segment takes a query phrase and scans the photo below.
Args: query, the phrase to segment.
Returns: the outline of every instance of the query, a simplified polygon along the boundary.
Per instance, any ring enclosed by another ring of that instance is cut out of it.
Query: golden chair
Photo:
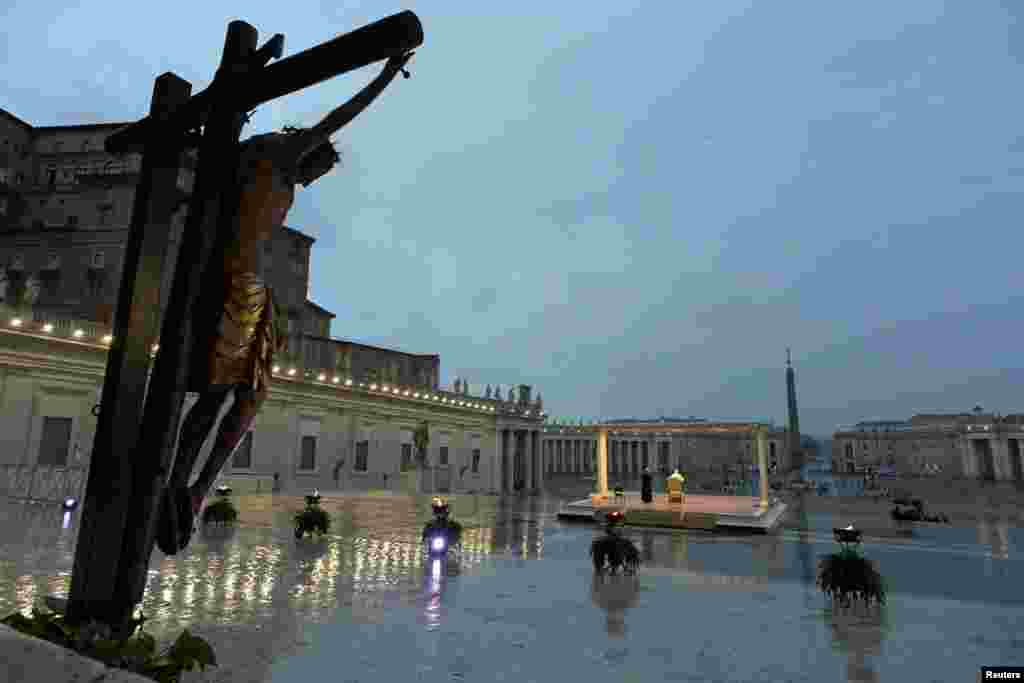
[[[668,503],[683,503],[683,480],[675,479],[670,478],[667,483]]]

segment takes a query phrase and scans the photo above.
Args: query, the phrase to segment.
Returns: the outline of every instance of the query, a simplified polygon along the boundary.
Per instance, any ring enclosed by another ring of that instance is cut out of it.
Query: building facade
[[[106,138],[129,123],[113,123],[64,126],[33,126],[0,108],[0,304],[22,308],[21,315],[38,324],[60,326],[72,320],[89,328],[111,331],[141,160],[141,154],[111,155],[105,151]],[[264,275],[286,317],[288,348],[280,358],[282,366],[304,374],[336,373],[362,381],[382,381],[438,389],[441,362],[437,354],[412,354],[331,337],[333,313],[309,300],[310,256],[315,238],[288,226],[273,235],[264,248]],[[165,307],[186,216],[186,202],[194,181],[195,157],[190,153],[184,154],[178,180],[181,202],[170,227],[160,302]]]
[[[1024,444],[1024,415],[999,416],[978,410],[974,412],[941,415],[929,414],[917,415],[907,420],[886,420],[866,421],[839,428],[832,438],[832,463],[834,472],[851,474],[884,468],[902,476],[936,476],[946,478],[974,478],[986,480],[1024,481],[1024,460],[1021,455]]]
[[[540,465],[541,413],[535,406],[520,399],[501,401],[441,390],[424,390],[412,385],[367,383],[334,376],[310,377],[279,368],[273,378],[268,400],[222,475],[222,479],[241,488],[270,489],[275,477],[281,490],[363,491],[370,490],[499,493],[521,488],[537,490],[544,486],[544,470]],[[47,332],[0,309],[0,494],[19,495],[15,489],[34,486],[24,480],[38,475],[37,494],[46,481],[74,476],[81,485],[89,463],[97,419],[92,408],[99,402],[109,342],[97,336],[103,330],[70,324]],[[413,445],[413,432],[426,421],[431,436],[424,468],[418,465]],[[197,397],[187,396],[186,411]],[[205,459],[212,437],[200,459]]]

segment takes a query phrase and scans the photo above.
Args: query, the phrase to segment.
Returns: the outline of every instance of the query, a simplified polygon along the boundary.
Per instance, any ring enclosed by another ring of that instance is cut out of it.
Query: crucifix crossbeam
[[[214,102],[228,90],[238,99],[238,110],[249,111],[262,104],[345,73],[394,56],[404,54],[422,45],[424,38],[421,22],[413,12],[405,11],[388,17],[276,62],[243,77],[241,83],[215,79],[213,83],[165,118],[146,117],[108,137],[106,143],[107,152],[118,154],[139,151],[154,132],[165,128],[186,131],[204,125]],[[283,50],[284,35],[278,34],[254,55],[265,63],[274,53]]]

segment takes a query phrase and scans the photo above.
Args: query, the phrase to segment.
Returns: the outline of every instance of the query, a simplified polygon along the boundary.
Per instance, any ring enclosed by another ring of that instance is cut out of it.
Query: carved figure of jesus
[[[310,129],[286,128],[281,132],[254,136],[242,143],[240,150],[238,236],[224,256],[224,295],[219,325],[208,349],[197,349],[197,353],[205,353],[206,376],[200,378],[199,397],[183,421],[175,461],[157,535],[157,543],[163,553],[173,555],[185,547],[191,536],[194,518],[214,481],[249,429],[267,396],[274,354],[285,349],[285,336],[278,330],[273,293],[264,281],[262,262],[264,244],[283,226],[294,199],[295,184],[307,187],[334,168],[340,159],[329,137],[365,110],[398,74],[414,53],[389,59],[378,77],[352,98]],[[193,467],[224,403],[233,394],[234,401],[221,421],[211,452],[196,480],[189,486]]]

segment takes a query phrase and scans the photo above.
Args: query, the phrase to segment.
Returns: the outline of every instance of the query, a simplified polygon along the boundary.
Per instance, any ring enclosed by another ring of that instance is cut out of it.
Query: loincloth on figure
[[[283,348],[284,338],[277,333],[274,317],[273,292],[255,272],[227,273],[224,285],[224,302],[217,330],[211,341],[209,356],[209,385],[245,386],[260,395],[265,395],[270,383],[274,354]]]

